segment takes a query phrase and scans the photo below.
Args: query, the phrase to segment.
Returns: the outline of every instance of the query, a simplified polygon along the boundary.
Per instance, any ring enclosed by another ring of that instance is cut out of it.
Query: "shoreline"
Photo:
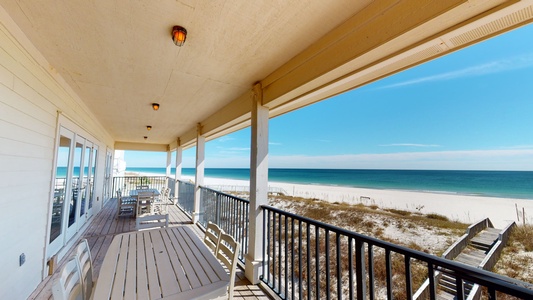
[[[520,225],[524,222],[523,215],[525,211],[525,223],[533,224],[533,201],[528,199],[497,197],[451,193],[442,193],[426,191],[414,191],[379,189],[346,187],[342,186],[303,184],[276,182],[268,183],[269,188],[282,188],[288,196],[317,199],[333,203],[338,202],[352,204],[376,205],[381,208],[406,210],[426,214],[434,213],[445,216],[451,220],[471,224],[488,217],[496,228],[503,228],[513,221]],[[204,186],[244,186],[249,187],[249,181],[245,180],[230,179],[211,177],[204,177]],[[142,176],[160,176],[162,174],[138,173]],[[194,180],[194,176],[181,176],[182,180]]]
[[[530,183],[533,178],[533,171],[511,171],[486,170],[481,171],[473,170],[406,170],[324,169],[308,169],[312,172],[308,174],[301,169],[274,169],[269,169],[269,181],[295,184],[329,186],[337,186],[349,188],[381,189],[414,192],[447,193],[470,196],[522,199],[533,200],[533,190]],[[249,181],[249,169],[227,168],[206,168],[204,176],[225,179],[230,179]],[[166,170],[162,168],[132,168],[131,172],[140,172],[165,174]],[[180,176],[195,176],[193,168],[185,168]],[[171,178],[175,175],[171,173]]]

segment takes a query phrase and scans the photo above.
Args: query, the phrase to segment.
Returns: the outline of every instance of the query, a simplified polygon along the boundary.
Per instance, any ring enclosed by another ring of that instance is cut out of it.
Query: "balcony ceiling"
[[[271,109],[272,117],[345,91],[531,21],[531,1],[480,0],[476,1],[451,0],[445,1],[400,0],[316,1],[232,0],[160,0],[156,1],[66,0],[43,1],[39,0],[0,0],[0,4],[49,63],[51,70],[57,71],[122,147],[134,149],[143,144],[168,145],[176,144],[178,137],[184,145],[193,142],[198,123],[202,124],[202,131],[210,138],[249,125],[250,95],[254,83],[259,82],[263,85],[264,104]],[[188,35],[184,47],[178,47],[172,43],[170,32],[174,24],[187,28]],[[507,17],[514,18],[504,24],[465,37],[465,33]],[[151,109],[151,102],[158,102],[162,107],[156,112]],[[146,124],[154,127],[149,133],[146,129]],[[522,17],[512,17],[522,11]]]

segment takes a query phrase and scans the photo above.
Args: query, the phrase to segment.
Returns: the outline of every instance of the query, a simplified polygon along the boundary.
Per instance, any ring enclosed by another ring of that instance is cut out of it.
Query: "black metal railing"
[[[200,214],[199,221],[202,226],[206,227],[209,221],[218,225],[228,234],[232,236],[240,245],[239,260],[244,263],[244,255],[247,251],[248,245],[249,219],[249,200],[242,199],[232,195],[227,194],[205,187],[201,187]]]
[[[525,299],[533,299],[533,290],[516,285],[516,281],[509,278],[387,242],[359,234],[268,206],[261,206],[264,210],[263,227],[263,262],[261,280],[283,299],[412,299],[413,292],[426,278],[430,278],[430,299],[436,299],[437,288],[433,278],[436,271],[446,272],[456,278],[456,299],[465,299],[465,287],[474,282],[484,287],[490,299],[496,299],[496,292],[506,294]]]
[[[191,216],[192,216],[194,209],[194,195],[195,185],[184,181],[178,180],[178,190],[177,205],[185,212]]]
[[[165,187],[167,187],[167,176],[125,176],[123,177],[113,177],[113,182],[112,197],[116,196],[117,191],[120,190],[122,193],[122,195],[129,195],[130,191],[135,190],[137,186],[144,185],[148,185],[150,189],[155,189],[160,190]]]
[[[175,189],[176,185],[176,181],[175,178],[169,177],[167,179],[167,186],[169,189],[170,190],[169,195],[170,198],[173,199],[176,197]]]

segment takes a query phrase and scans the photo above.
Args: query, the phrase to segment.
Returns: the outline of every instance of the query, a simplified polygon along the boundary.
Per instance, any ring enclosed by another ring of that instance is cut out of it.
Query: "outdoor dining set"
[[[168,213],[166,207],[169,201],[169,191],[166,187],[160,191],[143,186],[131,192],[129,196],[123,196],[118,192],[118,211],[116,217],[129,216],[136,218],[137,230],[116,235],[113,239],[105,255],[97,280],[93,276],[93,263],[88,242],[85,238],[79,243],[72,255],[61,269],[53,285],[53,299],[60,299],[172,299],[232,299],[236,269],[240,246],[234,239],[215,224],[208,222],[203,240],[187,225],[168,227]]]
[[[140,185],[135,190],[131,190],[129,196],[123,196],[120,190],[117,193],[117,218],[124,216],[136,217],[136,228],[137,230],[160,227],[168,227],[168,212],[166,208],[167,205],[170,201],[170,190],[168,187],[164,187],[161,191],[151,188],[147,185]]]

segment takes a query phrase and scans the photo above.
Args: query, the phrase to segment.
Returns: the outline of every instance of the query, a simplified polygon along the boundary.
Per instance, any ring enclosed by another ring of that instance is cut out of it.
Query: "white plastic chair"
[[[81,276],[81,272],[79,267],[79,263],[76,256],[71,258],[67,262],[61,269],[58,277],[54,280],[52,288],[53,298],[55,300],[81,300],[85,299],[83,293],[83,285]]]
[[[76,249],[76,256],[79,263],[79,267],[81,271],[81,277],[83,285],[84,299],[90,299],[92,292],[94,284],[93,277],[93,267],[92,258],[88,242],[85,238],[78,245]]]
[[[222,229],[217,225],[209,221],[205,231],[204,242],[213,252],[216,255],[218,252],[219,245],[222,232],[223,233],[224,233]]]
[[[230,283],[228,287],[228,299],[233,299],[233,293],[235,281],[236,271],[237,262],[240,248],[239,243],[235,241],[233,237],[225,233],[221,233],[219,245],[216,256],[228,269],[230,274]]]

